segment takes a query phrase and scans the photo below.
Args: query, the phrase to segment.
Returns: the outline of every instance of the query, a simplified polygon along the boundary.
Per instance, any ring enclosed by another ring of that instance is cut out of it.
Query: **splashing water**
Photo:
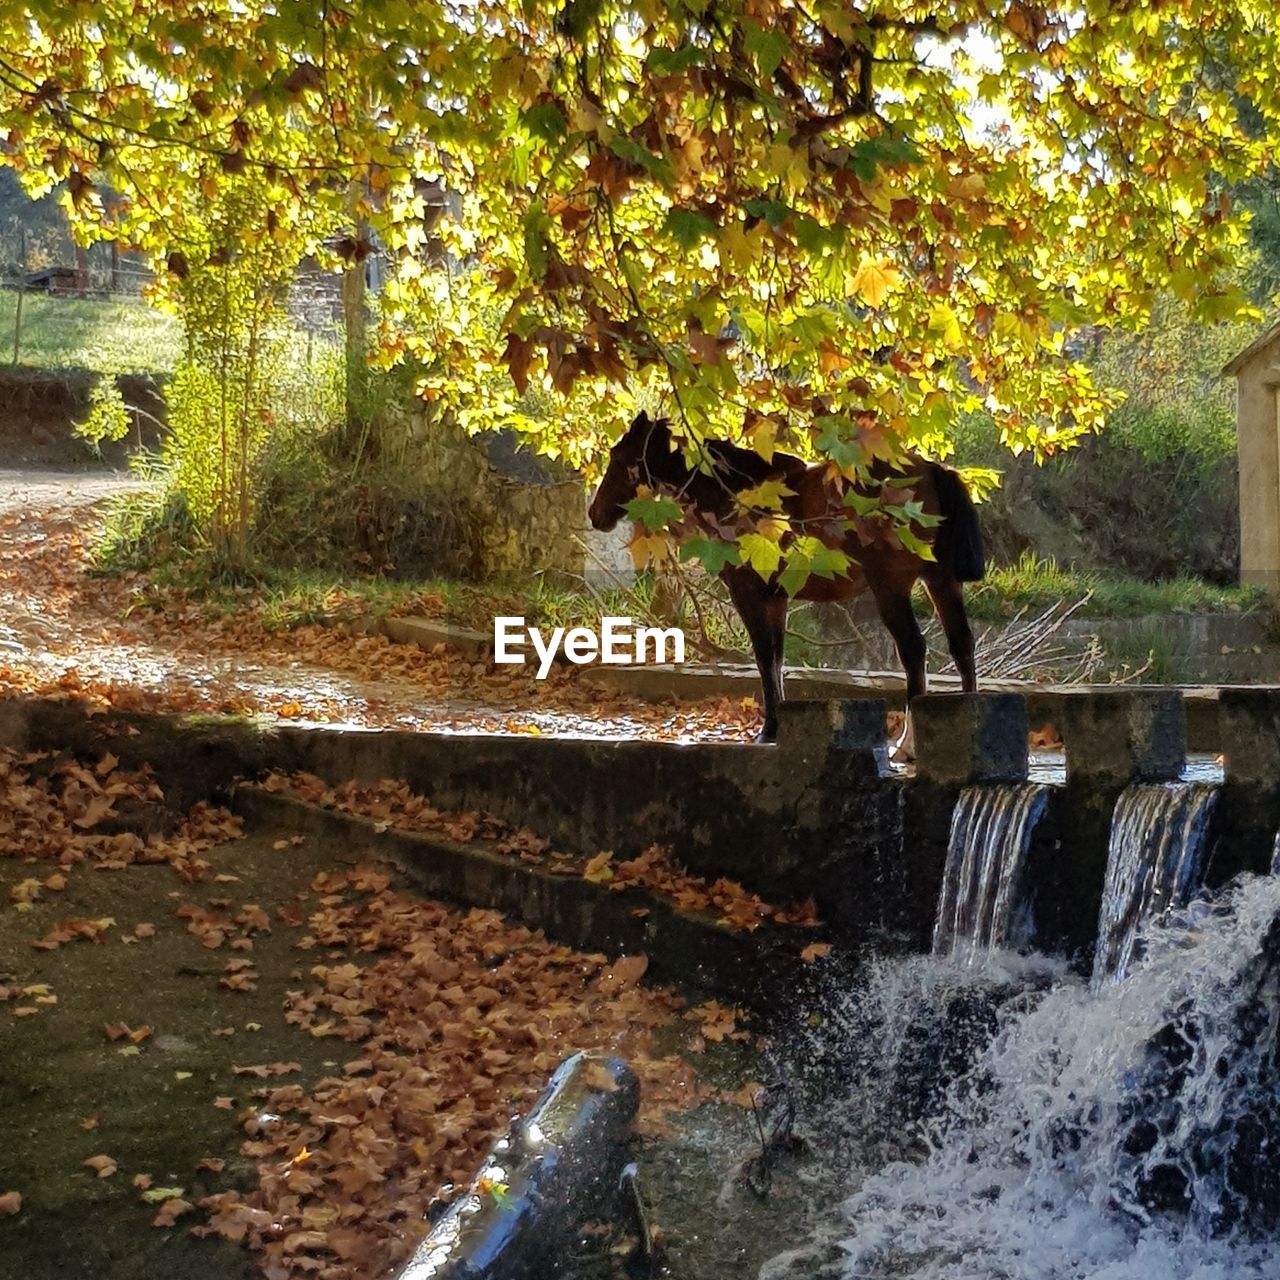
[[[1128,971],[1141,922],[1169,908],[1185,906],[1202,882],[1205,840],[1218,789],[1198,782],[1130,785],[1118,799],[1112,820],[1107,869],[1093,969],[1095,987],[1122,980]]]
[[[952,1085],[921,1162],[895,1161],[868,1177],[843,1207],[854,1233],[841,1242],[844,1260],[822,1274],[867,1280],[1269,1280],[1280,1274],[1280,1172],[1274,1154],[1280,1125],[1280,879],[1246,876],[1217,907],[1199,903],[1162,927],[1150,927],[1127,980],[1092,993],[1079,981],[1061,980],[1033,1006],[1012,1010],[969,1071]]]
[[[1016,922],[1019,883],[1031,837],[1047,806],[1050,788],[1039,784],[970,786],[961,792],[952,818],[945,869],[933,934],[934,955],[953,955],[971,961],[990,950],[1027,941],[1027,929]]]

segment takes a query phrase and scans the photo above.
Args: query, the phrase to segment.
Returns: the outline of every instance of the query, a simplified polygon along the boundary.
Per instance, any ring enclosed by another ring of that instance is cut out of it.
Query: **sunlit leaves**
[[[885,258],[864,260],[858,267],[850,283],[853,292],[870,306],[880,307],[892,290],[899,286],[902,280],[901,272],[893,262]]]
[[[763,577],[768,578],[779,568],[783,552],[779,541],[759,533],[745,533],[738,539],[738,547],[743,563],[751,566]]]
[[[62,179],[80,220],[164,256],[191,252],[172,232],[233,181],[252,181],[281,220],[273,231],[300,256],[350,216],[348,186],[397,267],[383,302],[384,361],[422,360],[421,388],[468,429],[513,425],[568,462],[588,465],[638,405],[662,395],[697,434],[755,442],[753,411],[786,428],[789,449],[828,456],[844,471],[912,446],[944,452],[954,414],[970,407],[989,411],[1014,449],[1059,450],[1100,419],[1106,398],[1064,358],[1072,328],[1138,324],[1161,284],[1173,284],[1207,321],[1238,315],[1244,300],[1228,280],[1244,241],[1243,222],[1218,195],[1223,184],[1263,167],[1280,118],[1280,60],[1274,6],[1211,0],[1196,5],[1075,7],[1059,3],[935,6],[927,14],[902,0],[876,6],[874,24],[845,4],[730,0],[714,10],[605,0],[601,3],[357,4],[336,10],[248,5],[208,12],[184,0],[157,13],[108,6],[85,31],[76,10],[45,3],[0,22],[17,73],[0,93],[11,162],[35,190]],[[428,262],[419,187],[443,183],[462,209],[432,227]],[[530,412],[527,396],[551,393],[567,401],[565,412]],[[1247,135],[1239,120],[1243,99],[1262,127]]]
[[[787,551],[785,565],[778,577],[779,584],[792,596],[802,588],[811,575],[829,579],[845,572],[849,566],[849,559],[843,552],[827,546],[817,538],[806,535],[796,536]]]
[[[727,566],[739,565],[742,561],[737,547],[730,543],[701,537],[694,537],[683,541],[680,548],[679,557],[682,561],[698,561],[708,573],[713,575],[718,574]]]

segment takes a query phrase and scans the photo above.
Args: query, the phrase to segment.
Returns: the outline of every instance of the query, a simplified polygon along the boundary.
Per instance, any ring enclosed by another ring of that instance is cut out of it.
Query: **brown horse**
[[[592,526],[605,532],[617,526],[641,484],[678,501],[689,524],[712,535],[741,515],[737,495],[773,478],[793,493],[783,498],[783,510],[794,529],[812,534],[849,557],[848,570],[832,578],[809,576],[794,598],[824,602],[848,599],[870,589],[881,618],[893,638],[906,675],[906,704],[926,689],[926,645],[911,604],[912,586],[922,578],[942,625],[965,692],[975,691],[974,639],[964,606],[962,582],[982,579],[985,565],[977,512],[958,473],[922,458],[908,457],[909,473],[887,463],[875,463],[871,486],[853,486],[842,479],[831,481],[826,467],[776,452],[770,462],[753,452],[717,440],[705,443],[706,471],[689,466],[665,419],[651,419],[642,411],[611,451],[609,465],[588,510]],[[783,641],[789,598],[775,575],[767,580],[749,566],[726,565],[720,574],[747,629],[763,684],[764,720],[760,741],[775,741],[782,690]],[[941,518],[929,527],[913,525],[915,536],[930,545],[935,559],[925,560],[890,537],[865,542],[844,499],[851,488],[867,497],[879,493],[882,484],[911,491],[926,515]]]

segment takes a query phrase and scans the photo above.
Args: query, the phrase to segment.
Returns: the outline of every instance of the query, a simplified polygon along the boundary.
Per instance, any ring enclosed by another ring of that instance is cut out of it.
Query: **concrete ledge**
[[[356,856],[372,856],[397,866],[423,893],[463,905],[496,910],[569,946],[615,956],[644,953],[649,957],[649,974],[659,981],[704,991],[763,1013],[778,1013],[805,968],[800,951],[825,935],[818,929],[764,924],[752,932],[731,929],[709,917],[680,910],[658,895],[637,887],[614,890],[576,875],[555,874],[476,844],[462,844],[438,835],[390,829],[379,833],[372,820],[331,810],[245,784],[235,790],[232,808],[249,822],[338,843]]]
[[[361,629],[379,632],[397,643],[414,643],[427,650],[443,645],[463,657],[473,660],[488,659],[493,653],[492,636],[485,633],[466,628],[458,627],[443,621],[418,617],[387,616],[374,620]]]
[[[654,701],[693,700],[726,696],[743,697],[759,694],[759,678],[753,666],[735,665],[706,666],[687,664],[681,667],[654,665],[627,667],[584,667],[581,678],[585,682]],[[858,698],[880,698],[893,710],[904,707],[905,682],[901,672],[856,671],[788,667],[785,674],[787,699],[836,701]],[[1030,729],[1041,729],[1049,725],[1060,728],[1063,702],[1080,696],[1124,692],[1113,685],[1046,685],[1023,681],[981,681],[980,693],[1021,693],[1026,700]],[[1220,750],[1217,686],[1178,686],[1184,700],[1188,749],[1213,753]],[[929,691],[939,693],[960,693],[959,677],[929,674]]]

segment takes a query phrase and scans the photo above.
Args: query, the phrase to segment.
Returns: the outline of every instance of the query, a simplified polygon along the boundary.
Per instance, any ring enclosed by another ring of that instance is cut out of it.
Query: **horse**
[[[984,577],[985,559],[977,513],[964,481],[952,468],[909,454],[901,466],[878,460],[871,466],[870,481],[854,485],[822,464],[775,452],[771,459],[721,440],[701,444],[705,469],[689,465],[666,420],[640,412],[610,452],[607,468],[588,509],[592,527],[608,532],[618,525],[642,484],[678,502],[688,525],[714,537],[742,515],[738,496],[770,480],[781,481],[781,505],[793,531],[810,533],[848,558],[848,569],[834,577],[810,576],[793,596],[802,601],[835,602],[871,591],[881,620],[892,636],[905,673],[907,706],[926,690],[926,644],[911,603],[912,587],[922,578],[942,627],[965,692],[977,691],[974,638],[964,604],[963,583]],[[764,724],[757,741],[776,742],[779,707],[783,698],[783,644],[790,598],[776,573],[766,578],[749,565],[726,564],[719,573],[748,632],[762,684]],[[930,546],[934,559],[927,559],[902,545],[885,516],[877,539],[873,522],[858,520],[844,501],[849,491],[873,498],[883,488],[913,492],[925,516],[941,518],[910,526],[916,538]],[[910,754],[907,730],[897,754]]]

